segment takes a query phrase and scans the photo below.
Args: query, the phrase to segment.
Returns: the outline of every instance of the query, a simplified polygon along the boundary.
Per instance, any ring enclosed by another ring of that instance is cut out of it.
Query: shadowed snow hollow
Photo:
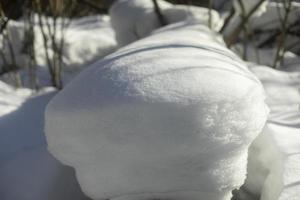
[[[180,23],[171,26],[148,37],[123,48],[91,66],[70,83],[48,104],[46,112],[46,134],[50,152],[63,163],[74,167],[80,184],[84,192],[94,199],[141,199],[230,200],[231,191],[241,186],[245,180],[247,160],[247,150],[250,144],[261,131],[265,123],[268,111],[264,101],[265,97],[261,84],[240,59],[223,45],[206,26],[199,24],[189,24]]]

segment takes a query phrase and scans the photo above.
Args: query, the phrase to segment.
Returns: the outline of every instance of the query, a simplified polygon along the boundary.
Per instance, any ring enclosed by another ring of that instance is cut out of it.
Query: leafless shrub
[[[15,87],[21,87],[22,85],[21,77],[20,76],[19,71],[18,71],[20,67],[17,65],[15,51],[12,44],[12,39],[7,30],[7,24],[9,23],[9,19],[4,12],[1,2],[0,5],[0,15],[2,23],[1,24],[0,36],[2,40],[2,47],[0,50],[0,54],[2,62],[1,71],[0,70],[0,75],[2,75],[6,73],[10,73],[12,79],[15,85]],[[6,49],[8,50],[6,54]]]
[[[227,45],[229,47],[236,42],[240,34],[244,29],[247,23],[248,23],[250,18],[255,12],[266,0],[260,0],[248,13],[243,16],[239,16],[241,17],[241,21],[231,33],[230,35],[224,38],[225,42]],[[225,29],[226,27],[222,28]]]
[[[278,7],[278,12],[280,23],[281,29],[281,33],[278,37],[277,48],[275,57],[273,65],[273,68],[277,68],[282,61],[286,50],[285,45],[287,35],[288,27],[288,21],[291,9],[292,4],[292,0],[283,0],[282,3],[284,7],[284,12],[283,17]]]
[[[70,18],[72,15],[72,8],[75,4],[74,0],[65,1],[55,0],[48,0],[48,7],[43,7],[41,0],[34,0],[34,6],[38,13],[38,20],[39,26],[43,39],[44,48],[46,60],[51,80],[53,86],[59,89],[63,88],[62,78],[62,74],[63,64],[62,57],[64,45],[65,33],[70,23]],[[47,13],[51,15],[51,18],[42,14]]]

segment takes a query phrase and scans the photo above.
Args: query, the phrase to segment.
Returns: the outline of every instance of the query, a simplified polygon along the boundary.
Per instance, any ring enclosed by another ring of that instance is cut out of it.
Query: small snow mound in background
[[[65,33],[62,59],[65,67],[64,70],[71,71],[78,71],[93,62],[103,57],[112,52],[116,49],[116,41],[114,36],[114,32],[111,27],[109,16],[102,15],[98,16],[90,16],[77,19],[72,19],[70,24]],[[24,54],[23,49],[25,35],[25,29],[27,21],[16,21],[10,20],[7,26],[7,31],[11,39],[13,49],[16,59],[17,65],[24,68],[29,58]],[[37,64],[46,68],[47,64],[45,52],[45,46],[40,26],[38,22],[38,17],[36,16],[33,23],[34,33],[34,47]],[[46,46],[50,56],[53,54],[50,42],[50,40]],[[62,25],[62,20],[58,18],[56,26],[57,30],[59,30]],[[56,35],[58,44],[62,36],[60,30]],[[49,22],[51,28],[53,28],[53,23],[51,18],[43,18]],[[42,24],[42,28],[46,30],[48,28],[46,24]],[[8,50],[7,41],[2,48]],[[4,51],[5,54],[9,55],[9,51]],[[1,62],[0,65],[4,65]]]
[[[122,0],[120,1],[116,1],[112,6],[109,11],[111,18],[112,27],[113,27],[116,33],[116,38],[119,46],[124,46],[139,39],[147,36],[153,31],[161,27],[161,26],[156,13],[155,14],[154,7],[152,1],[146,0]],[[166,2],[162,0],[158,1],[160,5],[161,11],[168,24],[170,24],[182,21],[189,19],[197,20],[199,24],[202,24],[208,26],[209,16],[209,11],[207,8],[203,8],[189,5],[174,5]],[[221,27],[223,22],[219,15],[216,11],[212,10],[212,30],[218,31]]]

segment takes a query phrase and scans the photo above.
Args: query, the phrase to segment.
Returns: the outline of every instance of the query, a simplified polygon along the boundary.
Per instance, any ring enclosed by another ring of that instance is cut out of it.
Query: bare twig
[[[157,0],[152,0],[152,1],[154,5],[154,9],[159,21],[161,26],[164,26],[168,24],[167,21],[163,15],[159,6]]]
[[[228,47],[235,43],[239,35],[243,29],[243,28],[248,22],[250,18],[255,12],[266,0],[260,0],[250,11],[241,21],[238,26],[234,29],[230,36],[226,37],[225,36],[225,41]]]
[[[213,1],[212,0],[208,0],[208,7],[209,11],[208,15],[209,13],[208,21],[208,25],[211,30],[212,28],[212,13]]]
[[[284,11],[285,9],[284,17],[281,23],[281,27],[282,29],[281,34],[278,39],[279,39],[278,42],[276,53],[273,65],[273,68],[277,68],[279,63],[281,62],[284,56],[285,52],[285,43],[287,35],[287,30],[288,26],[287,25],[292,5],[292,1],[290,0],[284,1]]]
[[[233,7],[232,7],[229,14],[226,18],[223,25],[220,30],[221,33],[223,33],[226,28],[231,20],[235,13],[235,11]]]

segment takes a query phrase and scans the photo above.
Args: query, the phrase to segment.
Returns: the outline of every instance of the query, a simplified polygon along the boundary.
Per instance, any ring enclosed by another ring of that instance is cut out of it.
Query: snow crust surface
[[[247,150],[250,144],[263,128],[269,110],[264,102],[264,92],[258,80],[238,57],[224,46],[207,27],[200,24],[190,24],[178,23],[123,48],[91,66],[72,81],[47,106],[45,128],[49,151],[62,162],[75,168],[77,177],[84,192],[93,199],[151,199],[155,198],[166,199],[183,199],[230,200],[231,191],[241,186],[245,180],[247,160]]]

